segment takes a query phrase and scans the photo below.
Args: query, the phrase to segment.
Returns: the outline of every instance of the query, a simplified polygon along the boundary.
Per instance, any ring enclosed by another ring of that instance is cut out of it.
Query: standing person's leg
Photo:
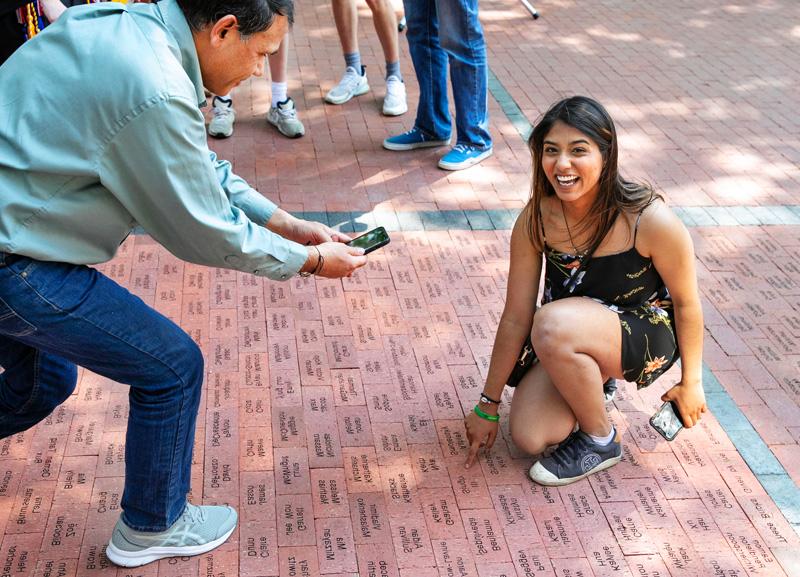
[[[356,0],[332,0],[333,14],[345,61],[345,72],[338,84],[325,95],[325,101],[331,104],[343,104],[355,96],[362,95],[369,91],[369,87],[366,75],[365,69],[361,63],[357,37],[358,31],[358,16],[356,4]]]
[[[24,257],[5,255],[0,270],[0,298],[13,320],[27,329],[11,331],[6,321],[1,329],[5,337],[50,357],[50,367],[74,363],[103,376],[130,386],[130,407],[126,443],[126,473],[121,517],[114,531],[107,555],[116,563],[135,567],[163,557],[197,554],[210,550],[225,541],[236,525],[236,513],[229,507],[198,508],[187,504],[195,426],[204,374],[202,354],[197,346],[182,329],[96,270],[83,266],[38,261]],[[48,409],[40,401],[29,416],[25,404],[16,406],[15,416],[32,420]],[[54,394],[49,399],[52,411]]]
[[[288,94],[288,69],[289,35],[288,31],[283,39],[277,52],[268,57],[271,81],[271,106],[267,116],[268,122],[273,125],[284,135],[290,138],[298,138],[303,136],[305,132],[304,126],[298,117],[294,101]]]
[[[436,0],[404,0],[405,9],[408,26],[406,34],[417,80],[419,85],[420,95],[414,127],[408,132],[388,138],[382,143],[385,148],[398,151],[449,144],[452,126],[448,105],[447,86],[447,56],[439,43],[439,21],[437,15]]]
[[[381,43],[386,63],[386,77],[387,89],[382,111],[384,115],[395,116],[403,114],[407,111],[406,92],[400,68],[399,44],[396,18],[391,0],[367,0],[367,4],[372,12],[375,29]]]
[[[488,72],[485,41],[478,15],[478,0],[437,0],[440,29],[439,35],[442,48],[448,53],[456,116],[457,140],[455,148],[442,159],[438,166],[445,169],[456,170],[472,166],[491,155],[492,140],[488,130]]]
[[[235,117],[235,112],[232,101],[232,93],[225,95],[215,95],[212,99],[212,117],[208,127],[208,134],[215,138],[228,138],[233,134]]]

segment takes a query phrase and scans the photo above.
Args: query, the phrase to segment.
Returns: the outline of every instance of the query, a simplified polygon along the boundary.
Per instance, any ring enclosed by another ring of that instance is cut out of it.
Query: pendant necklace
[[[574,242],[568,222],[566,216],[564,209],[563,201],[560,200],[562,211],[562,215],[569,238],[570,243],[574,251],[575,256],[581,259],[585,255],[585,251],[579,251],[576,246]]]

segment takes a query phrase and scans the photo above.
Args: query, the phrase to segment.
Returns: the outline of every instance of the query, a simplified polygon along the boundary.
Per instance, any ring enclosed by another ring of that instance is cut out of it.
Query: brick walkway
[[[381,117],[380,48],[368,18],[362,18],[361,46],[374,91],[338,108],[322,104],[322,95],[338,78],[342,61],[328,5],[318,2],[299,5],[293,41],[291,93],[298,102],[308,135],[293,142],[276,135],[262,120],[270,99],[265,81],[255,80],[234,94],[239,115],[234,138],[212,144],[239,172],[286,208],[358,229],[375,220],[393,225],[392,244],[370,258],[368,267],[345,281],[295,279],[283,284],[180,262],[146,236],[131,236],[103,271],[188,330],[206,353],[208,375],[197,433],[192,499],[236,504],[242,521],[230,542],[207,556],[159,562],[135,571],[116,570],[104,557],[103,549],[120,509],[127,388],[83,371],[77,393],[42,425],[0,443],[0,575],[5,576],[371,576],[724,577],[800,575],[800,267],[800,125],[796,90],[800,76],[800,5],[788,1],[680,3],[542,1],[536,23],[514,0],[482,3],[495,83],[490,101],[496,155],[480,166],[454,175],[434,168],[440,151],[393,154],[379,148],[384,136],[411,127],[413,113],[393,120]],[[623,169],[657,184],[692,228],[705,307],[707,388],[716,413],[668,445],[646,425],[662,391],[679,376],[674,370],[648,391],[623,387],[609,413],[625,438],[625,461],[607,472],[567,488],[546,491],[525,480],[529,461],[503,436],[489,459],[467,472],[461,467],[466,449],[461,421],[480,391],[504,297],[508,249],[508,218],[528,194],[529,158],[521,133],[551,101],[570,93],[589,93],[608,105],[622,133]],[[414,109],[417,87],[402,38],[404,70]]]

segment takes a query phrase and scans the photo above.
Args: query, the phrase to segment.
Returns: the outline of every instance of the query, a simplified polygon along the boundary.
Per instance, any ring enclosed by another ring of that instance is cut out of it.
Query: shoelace
[[[202,523],[206,521],[206,517],[205,510],[201,507],[197,506],[187,503],[186,507],[184,511],[183,516],[189,523],[195,524]]]
[[[589,445],[585,437],[581,436],[579,431],[575,431],[563,442],[559,445],[557,449],[552,453],[551,458],[558,464],[564,466],[574,462],[584,451]]]
[[[454,146],[453,150],[460,153],[466,153],[470,151],[471,147],[467,145],[462,144],[458,144]]]
[[[222,107],[216,107],[216,105],[213,109],[213,113],[215,118],[218,118],[226,116],[229,114],[231,109],[230,106]]]

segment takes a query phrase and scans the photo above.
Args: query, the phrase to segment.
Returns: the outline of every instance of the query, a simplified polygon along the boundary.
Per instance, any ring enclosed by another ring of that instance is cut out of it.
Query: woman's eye
[[[556,149],[552,147],[548,147],[546,148],[545,149],[545,153],[548,154],[552,154],[557,153],[557,149]]]
[[[573,153],[578,154],[583,154],[587,151],[585,150],[587,149],[580,147],[573,149]]]

